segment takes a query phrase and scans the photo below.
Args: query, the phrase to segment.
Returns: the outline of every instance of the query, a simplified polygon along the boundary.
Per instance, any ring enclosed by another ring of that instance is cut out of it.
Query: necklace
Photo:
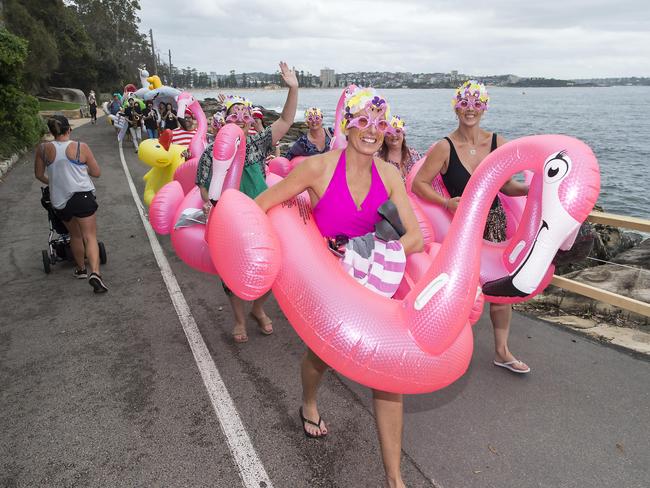
[[[475,148],[471,148],[469,151],[470,155],[474,155],[476,154],[476,150]]]

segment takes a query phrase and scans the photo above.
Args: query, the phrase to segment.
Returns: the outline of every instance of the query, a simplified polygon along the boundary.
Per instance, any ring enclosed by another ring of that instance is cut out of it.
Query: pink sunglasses
[[[379,116],[383,118],[376,117],[372,119],[364,115],[353,118],[348,122],[347,127],[350,128],[355,127],[361,130],[365,130],[369,129],[373,124],[377,131],[383,133],[387,132],[391,126],[388,121],[384,119],[383,114]]]
[[[468,98],[463,98],[458,101],[455,106],[455,109],[466,110],[471,108],[478,111],[486,110],[486,103],[481,101],[480,99],[473,97]]]
[[[233,113],[226,117],[226,122],[231,123],[243,122],[245,124],[249,124],[253,122],[253,117],[247,114],[240,112],[238,113]]]

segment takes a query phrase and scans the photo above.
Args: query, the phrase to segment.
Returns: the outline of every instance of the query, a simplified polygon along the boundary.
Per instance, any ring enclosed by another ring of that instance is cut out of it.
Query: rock
[[[650,303],[650,245],[650,239],[646,239],[639,245],[623,252],[613,259],[611,264],[606,264],[590,267],[565,274],[564,277],[646,303]],[[557,287],[551,286],[544,293],[533,300],[535,306],[561,310],[565,313],[572,313],[580,315],[603,315],[623,323],[632,322],[639,326],[645,326],[650,325],[650,319],[645,317],[596,300],[573,293]]]
[[[54,100],[58,100],[75,103],[79,103],[81,105],[87,105],[87,100],[86,96],[82,90],[74,88],[48,87],[43,95],[44,97],[49,98]]]

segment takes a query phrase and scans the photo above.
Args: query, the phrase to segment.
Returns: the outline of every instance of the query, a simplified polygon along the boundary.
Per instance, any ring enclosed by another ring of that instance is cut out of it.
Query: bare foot
[[[318,438],[325,437],[328,433],[326,425],[318,413],[317,409],[309,409],[301,407],[299,410],[300,417],[303,425],[303,429],[306,436],[312,438]],[[307,414],[309,412],[314,415]]]

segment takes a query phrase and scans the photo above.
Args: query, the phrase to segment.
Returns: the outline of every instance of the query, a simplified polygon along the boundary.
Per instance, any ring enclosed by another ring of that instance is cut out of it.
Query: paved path
[[[0,486],[244,486],[227,440],[222,430],[160,272],[125,178],[111,128],[101,118],[99,125],[78,127],[73,134],[91,145],[103,170],[98,182],[99,238],[107,245],[108,263],[102,268],[110,293],[95,297],[86,282],[73,279],[70,263],[57,264],[50,275],[43,274],[40,251],[47,245],[47,217],[40,205],[39,183],[33,178],[31,154],[24,157],[0,183],[0,410]],[[515,315],[511,346],[534,370],[523,378],[491,366],[491,331],[486,316],[476,325],[475,354],[468,373],[445,391],[406,398],[403,471],[408,487],[481,487],[647,488],[650,477],[650,364],[532,318]],[[159,239],[207,348],[235,405],[253,450],[271,481],[254,486],[295,487],[380,487],[382,476],[368,390],[330,373],[322,388],[321,407],[332,434],[325,440],[307,440],[302,434],[297,414],[300,396],[297,366],[304,347],[272,300],[268,306],[277,333],[266,338],[249,325],[250,343],[238,346],[231,343],[228,305],[217,279],[190,270],[176,258],[166,236]],[[125,157],[141,194],[141,177],[147,169],[125,144]]]

